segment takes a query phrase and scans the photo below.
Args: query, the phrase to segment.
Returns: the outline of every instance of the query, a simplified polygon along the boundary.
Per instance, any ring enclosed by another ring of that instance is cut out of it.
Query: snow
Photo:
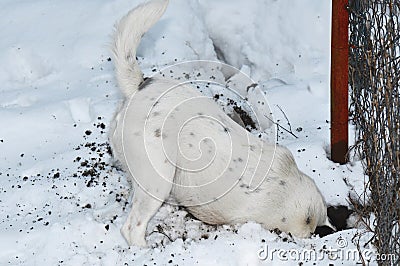
[[[116,85],[109,46],[114,23],[130,9],[142,1],[112,0],[85,1],[69,0],[51,1],[47,0],[25,1],[3,0],[0,5],[0,125],[0,265],[123,265],[274,265],[313,264],[355,265],[355,260],[336,259],[326,256],[321,260],[287,260],[280,258],[261,260],[258,252],[267,246],[271,250],[313,250],[322,255],[329,247],[337,249],[340,236],[348,243],[344,250],[356,250],[354,235],[361,235],[360,241],[365,244],[369,234],[361,234],[363,229],[348,229],[321,238],[297,239],[280,232],[271,232],[252,222],[233,226],[209,226],[193,218],[183,209],[164,205],[150,223],[147,238],[151,248],[128,247],[119,231],[129,208],[130,186],[124,174],[113,167],[107,140],[108,127],[121,97]],[[348,205],[348,193],[362,192],[364,178],[361,164],[358,160],[343,166],[329,161],[329,53],[330,1],[257,0],[253,1],[171,0],[169,8],[160,22],[145,35],[138,51],[139,62],[146,74],[151,75],[154,70],[186,60],[223,60],[250,75],[265,93],[276,121],[286,128],[290,126],[297,138],[281,130],[277,141],[292,151],[301,170],[314,179],[329,205]]]

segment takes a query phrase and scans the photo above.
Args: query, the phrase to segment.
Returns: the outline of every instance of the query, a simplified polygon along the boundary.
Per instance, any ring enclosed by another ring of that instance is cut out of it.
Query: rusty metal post
[[[335,162],[343,164],[347,162],[348,144],[348,58],[349,54],[348,37],[348,29],[349,15],[347,10],[348,0],[332,0],[332,21],[331,44],[331,159]]]

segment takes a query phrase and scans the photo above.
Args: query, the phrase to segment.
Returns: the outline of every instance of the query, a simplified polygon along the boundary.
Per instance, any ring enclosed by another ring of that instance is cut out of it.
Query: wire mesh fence
[[[379,254],[392,254],[389,260],[381,260],[377,262],[381,265],[400,265],[400,110],[400,21],[400,0],[349,0],[349,27],[350,35],[349,43],[350,47],[349,64],[349,80],[351,91],[350,116],[357,129],[356,150],[363,160],[365,173],[368,177],[368,183],[366,184],[367,196],[363,209],[359,209],[360,214],[366,208],[373,212],[372,226],[370,228],[373,233],[373,242]]]

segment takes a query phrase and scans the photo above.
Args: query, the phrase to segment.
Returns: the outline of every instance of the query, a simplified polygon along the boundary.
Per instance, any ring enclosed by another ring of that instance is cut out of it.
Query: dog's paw
[[[135,246],[144,248],[147,247],[147,243],[144,237],[145,236],[142,236],[133,230],[130,223],[125,223],[121,229],[121,233],[127,242],[129,246]]]

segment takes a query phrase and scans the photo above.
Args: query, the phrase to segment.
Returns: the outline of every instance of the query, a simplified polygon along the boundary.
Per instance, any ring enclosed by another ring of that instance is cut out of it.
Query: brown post
[[[347,162],[348,144],[348,58],[349,54],[348,35],[348,29],[349,15],[347,10],[348,0],[332,0],[332,22],[331,45],[331,159],[335,162],[343,164]]]

